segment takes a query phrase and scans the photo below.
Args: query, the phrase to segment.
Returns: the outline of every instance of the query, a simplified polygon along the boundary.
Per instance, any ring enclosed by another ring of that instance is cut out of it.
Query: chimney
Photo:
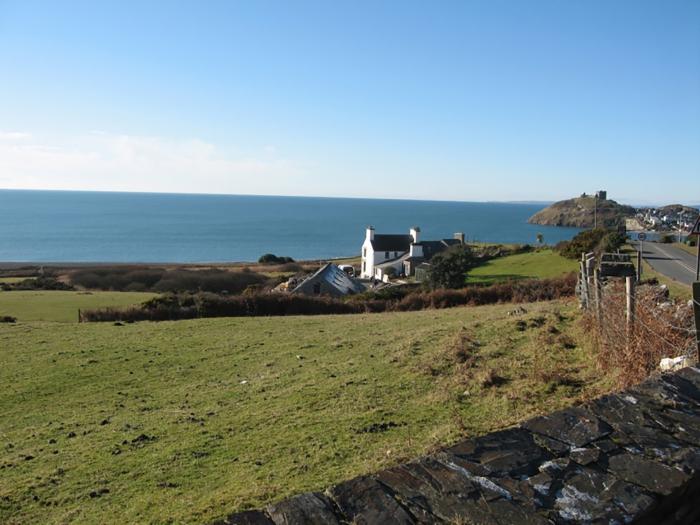
[[[410,229],[410,234],[413,238],[413,243],[418,243],[419,241],[420,228],[417,226],[415,226]]]
[[[374,240],[374,236],[375,232],[374,227],[370,225],[370,226],[367,227],[366,232],[366,239],[371,241]]]
[[[453,238],[459,241],[461,245],[465,243],[465,236],[463,232],[457,232],[453,234]]]

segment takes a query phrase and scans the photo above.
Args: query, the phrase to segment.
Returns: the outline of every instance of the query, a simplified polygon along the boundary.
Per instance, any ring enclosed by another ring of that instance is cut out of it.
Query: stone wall
[[[416,523],[492,524],[603,523],[675,524],[700,522],[700,369],[686,368],[676,373],[656,377],[629,390],[524,422],[519,426],[461,442],[434,454],[370,475],[362,476],[339,484],[322,493],[303,494],[259,510],[240,512],[220,521],[218,525],[247,524],[275,525],[303,523],[411,524]]]

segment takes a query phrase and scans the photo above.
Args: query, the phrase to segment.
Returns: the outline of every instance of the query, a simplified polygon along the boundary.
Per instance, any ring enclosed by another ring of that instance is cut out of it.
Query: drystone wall
[[[658,376],[624,392],[603,397],[585,404],[526,421],[519,426],[465,441],[415,461],[341,483],[321,493],[302,494],[261,509],[233,514],[216,525],[251,524],[269,525],[322,523],[391,524],[442,523],[487,525],[597,523],[679,524],[700,523],[700,369],[687,368],[675,373]]]

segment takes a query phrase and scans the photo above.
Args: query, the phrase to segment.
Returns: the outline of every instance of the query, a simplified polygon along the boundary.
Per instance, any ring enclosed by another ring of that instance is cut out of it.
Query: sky
[[[605,188],[615,200],[637,204],[700,203],[700,2],[693,0],[584,0],[334,1],[66,1],[0,0],[0,188],[336,196],[481,201],[555,200]]]

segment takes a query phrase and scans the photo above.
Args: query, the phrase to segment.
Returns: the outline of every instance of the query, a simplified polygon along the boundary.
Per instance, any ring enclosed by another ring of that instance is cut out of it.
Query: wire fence
[[[620,278],[616,277],[600,278],[597,271],[592,278],[583,269],[579,283],[586,281],[581,292],[581,302],[585,309],[584,322],[598,352],[598,364],[602,370],[616,373],[619,386],[623,388],[641,381],[658,368],[661,359],[686,356],[697,362],[697,336],[692,305],[687,302],[670,299],[667,290],[657,285],[626,282],[634,277]]]

